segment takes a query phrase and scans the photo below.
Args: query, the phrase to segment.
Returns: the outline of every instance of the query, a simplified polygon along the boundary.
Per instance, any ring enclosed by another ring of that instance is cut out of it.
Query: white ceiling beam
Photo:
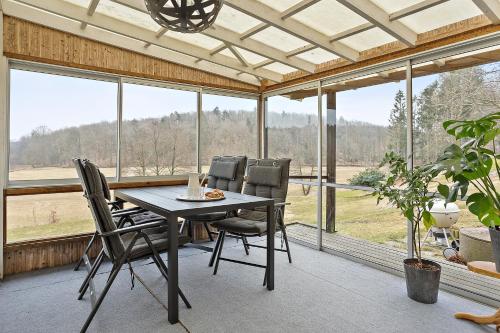
[[[266,23],[260,23],[254,27],[244,32],[240,35],[240,39],[243,40],[252,36],[269,27],[270,26]]]
[[[321,0],[302,0],[288,9],[281,13],[281,17],[283,20],[288,18],[306,9],[311,6],[320,1]]]
[[[91,0],[91,1],[88,7],[87,14],[87,15],[91,16],[94,14],[99,3],[99,0]],[[82,22],[81,25],[81,29],[85,29],[87,25],[85,22]]]
[[[228,29],[214,25],[212,27],[203,31],[203,34],[226,43],[228,43],[239,48],[249,51],[272,60],[286,64],[299,70],[305,71],[313,74],[315,69],[315,64],[309,62],[305,60],[295,57],[290,57],[283,51],[253,39],[249,39],[241,40],[240,35]]]
[[[222,51],[227,48],[227,45],[223,43],[224,44],[222,44],[215,48],[211,50],[210,51],[210,55],[213,55]]]
[[[265,60],[252,66],[253,69],[255,69],[263,67],[271,64],[275,62],[274,61],[270,59],[266,60]]]
[[[366,31],[375,27],[372,23],[368,22],[363,24],[362,24],[336,34],[330,37],[330,42],[334,42],[344,38],[346,38],[359,33]]]
[[[248,62],[246,60],[237,49],[236,49],[231,45],[229,43],[225,43],[226,46],[229,50],[238,60],[243,66],[248,67],[250,66]]]
[[[156,32],[151,31],[140,27],[100,13],[96,13],[92,16],[87,16],[85,9],[65,1],[59,0],[46,1],[42,0],[17,0],[28,5],[65,17],[83,22],[93,26],[145,42],[172,50],[181,53],[234,69],[243,71],[249,74],[260,76],[273,81],[280,82],[282,78],[282,74],[268,70],[262,69],[254,70],[248,67],[242,66],[239,61],[233,58],[219,54],[210,55],[210,51],[192,44],[167,36],[156,37]]]
[[[84,30],[81,30],[79,22],[73,21],[61,16],[58,16],[42,10],[16,2],[10,0],[4,1],[4,13],[7,15],[50,27],[54,29],[67,32],[71,34],[128,50],[178,64],[208,72],[255,85],[259,85],[259,82],[248,77],[240,77],[232,70],[214,66],[209,62],[200,63],[195,59],[173,51],[163,48],[157,47],[145,49],[139,41],[127,37],[94,27],[90,25]]]
[[[500,22],[500,1],[496,0],[473,0],[477,7],[488,17],[491,22],[495,24],[499,24]]]
[[[446,2],[450,0],[425,0],[421,2],[420,2],[397,11],[390,14],[389,16],[389,20],[392,21],[397,20],[402,18],[416,13],[433,7]]]
[[[225,0],[225,4],[248,15],[258,19],[283,31],[308,42],[309,43],[354,62],[359,56],[359,52],[339,42],[330,43],[329,37],[292,18],[289,18],[285,20],[281,19],[281,13],[264,4],[257,1],[239,0]]]
[[[373,3],[369,0],[336,0],[340,3],[359,15],[405,44],[410,47],[416,45],[417,34],[399,21],[390,21],[389,16],[385,11]]]
[[[276,61],[284,63],[299,70],[305,71],[309,73],[314,73],[315,65],[305,60],[298,58],[288,58],[285,52],[273,47],[267,45],[261,42],[251,39],[241,40],[241,35],[231,30],[216,25],[212,25],[209,29],[204,30],[202,34],[221,41],[227,46],[227,44],[249,51],[264,57],[272,59]],[[147,12],[143,5],[139,5],[130,0],[113,0],[116,2],[142,12]]]
[[[311,44],[310,44],[303,46],[290,51],[285,55],[288,57],[292,57],[302,53],[307,52],[311,50],[316,48],[316,46]]]
[[[156,37],[159,38],[165,34],[168,30],[167,28],[160,28],[156,33]],[[145,48],[149,47],[152,44],[148,42],[147,41],[144,45]]]

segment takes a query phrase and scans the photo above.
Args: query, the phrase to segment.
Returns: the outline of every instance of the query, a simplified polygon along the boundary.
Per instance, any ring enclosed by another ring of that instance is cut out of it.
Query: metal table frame
[[[159,187],[152,187],[131,189],[115,190],[114,195],[119,202],[128,202],[153,212],[166,218],[168,225],[168,236],[169,240],[168,259],[169,278],[168,283],[168,319],[171,324],[177,323],[179,318],[178,281],[178,218],[192,215],[224,211],[234,211],[242,208],[251,209],[258,207],[267,207],[267,250],[266,263],[268,270],[266,285],[268,290],[274,290],[274,238],[275,230],[274,207],[274,200],[270,199],[230,192],[225,192],[226,199],[220,201],[202,202],[182,202],[175,199],[178,195],[186,193],[187,186],[163,186]]]

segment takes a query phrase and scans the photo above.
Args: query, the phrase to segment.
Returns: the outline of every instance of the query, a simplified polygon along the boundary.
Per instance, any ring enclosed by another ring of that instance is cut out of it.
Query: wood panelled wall
[[[158,80],[251,92],[258,92],[259,87],[239,81],[159,59],[87,39],[16,18],[4,16],[3,25],[4,37],[4,53],[7,57],[12,58],[59,65],[96,71]]]
[[[55,267],[75,263],[79,260],[90,239],[91,235],[82,235],[59,239],[22,243],[18,244],[8,245],[4,248],[4,275],[9,275],[24,272],[32,271],[44,268]],[[90,252],[91,257],[96,257],[101,248],[101,244],[99,239],[93,246]]]

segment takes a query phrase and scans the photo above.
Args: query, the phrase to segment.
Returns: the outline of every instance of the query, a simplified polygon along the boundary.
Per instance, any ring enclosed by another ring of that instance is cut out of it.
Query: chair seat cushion
[[[227,217],[227,213],[225,212],[211,212],[213,213],[200,214],[187,217],[186,218],[186,219],[194,222],[199,222],[197,221],[203,222],[207,222],[221,220]]]
[[[168,239],[168,235],[164,228],[160,228],[156,229],[145,230],[145,232],[158,252],[160,253],[168,250],[169,243]],[[136,242],[131,251],[130,256],[131,260],[140,258],[148,256],[152,254],[152,252],[144,238],[140,237]],[[190,238],[187,236],[179,235],[179,240],[178,245],[180,246],[190,242]],[[130,243],[133,238],[134,234],[126,234],[125,247],[127,247]]]
[[[262,234],[266,233],[267,229],[267,223],[265,222],[245,219],[240,217],[234,217],[226,219],[212,223],[212,226],[226,231],[231,233],[252,234]]]

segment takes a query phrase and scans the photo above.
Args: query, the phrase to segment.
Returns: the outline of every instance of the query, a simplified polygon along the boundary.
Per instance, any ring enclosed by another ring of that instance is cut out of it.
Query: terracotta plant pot
[[[493,252],[493,257],[495,261],[496,267],[497,272],[500,272],[500,230],[495,229],[493,228],[489,228],[490,235],[491,239],[491,243]]]
[[[418,302],[429,304],[437,303],[440,278],[441,266],[433,261],[422,259],[423,264],[428,267],[427,269],[419,268],[416,265],[419,261],[415,258],[404,260],[405,273],[408,297]]]

